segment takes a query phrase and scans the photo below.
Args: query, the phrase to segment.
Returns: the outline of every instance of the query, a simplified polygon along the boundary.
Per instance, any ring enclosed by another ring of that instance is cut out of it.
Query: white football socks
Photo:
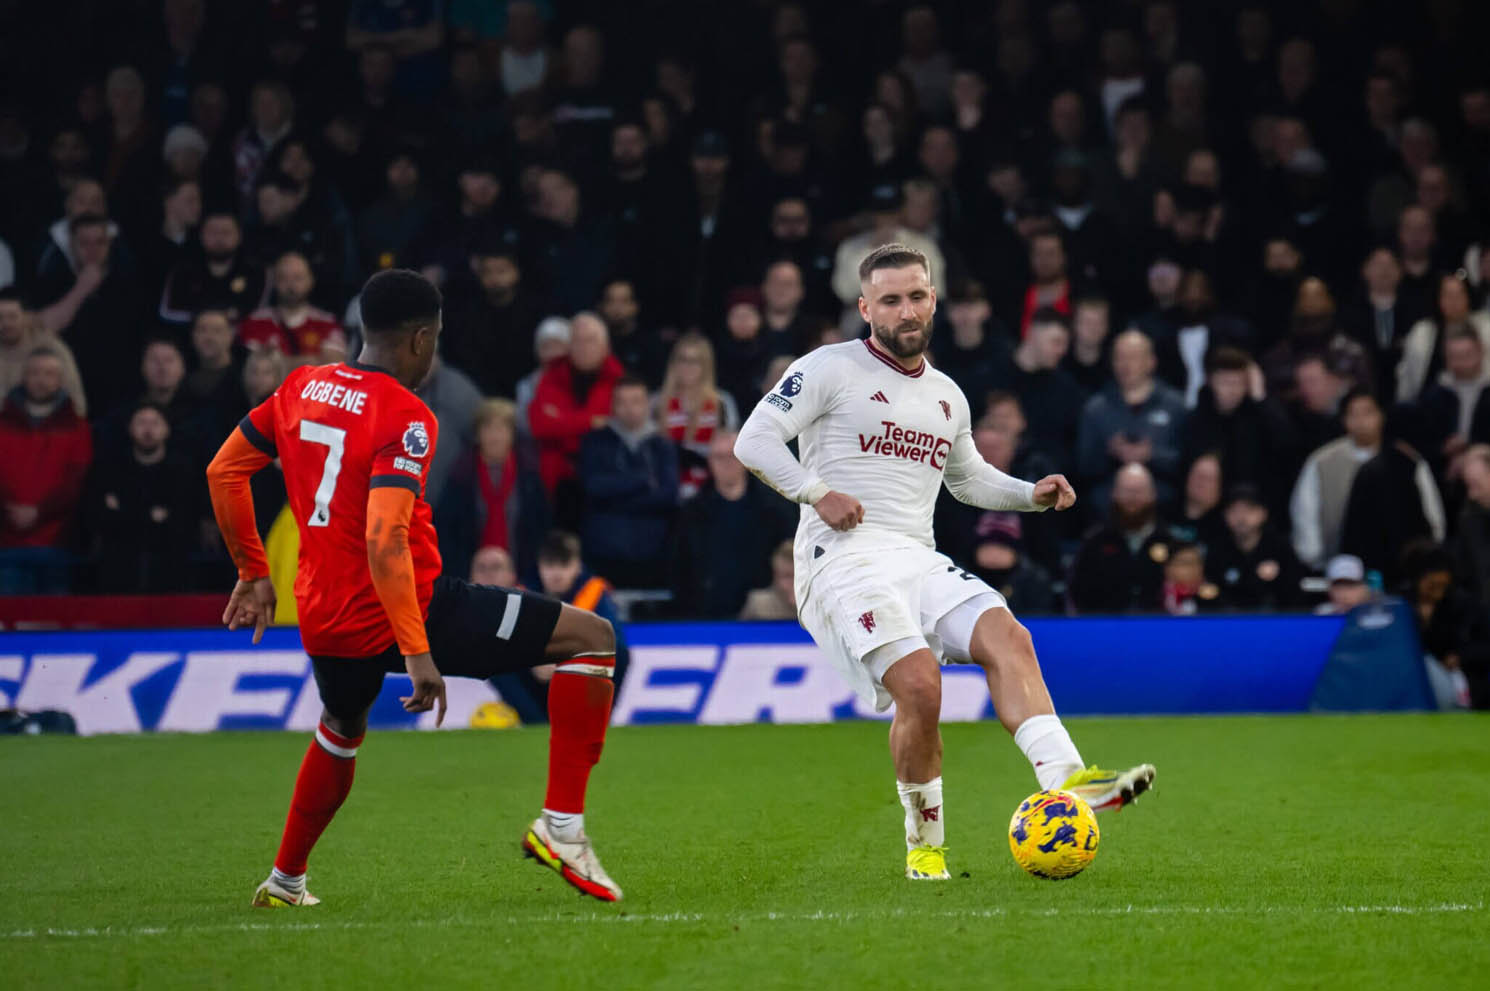
[[[1053,713],[1028,717],[1014,732],[1014,741],[1031,763],[1042,790],[1058,789],[1070,776],[1084,767],[1081,757],[1059,717]]]
[[[541,811],[545,818],[554,838],[564,842],[578,842],[584,838],[584,813],[560,813],[545,809]]]
[[[304,892],[306,881],[305,874],[293,876],[285,874],[277,868],[272,868],[270,878],[276,886],[293,895],[298,895]]]
[[[945,845],[945,833],[943,817],[942,780],[940,776],[922,785],[897,781],[897,790],[906,813],[906,842],[908,850],[925,845],[941,847]]]

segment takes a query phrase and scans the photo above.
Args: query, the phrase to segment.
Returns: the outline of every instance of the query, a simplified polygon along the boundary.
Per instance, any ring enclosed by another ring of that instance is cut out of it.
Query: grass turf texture
[[[0,973],[7,988],[268,986],[705,987],[1257,987],[1470,986],[1485,975],[1490,869],[1483,717],[1358,717],[1070,720],[1073,735],[1090,761],[1157,764],[1157,791],[1124,813],[1102,816],[1102,848],[1092,868],[1069,882],[1043,882],[1021,874],[1009,855],[1005,829],[1016,803],[1037,787],[1026,763],[996,723],[945,726],[950,883],[904,881],[902,822],[881,724],[616,729],[591,787],[590,826],[605,864],[628,893],[618,906],[583,898],[517,853],[520,834],[541,801],[546,731],[379,734],[363,745],[353,793],[312,858],[311,887],[326,903],[312,910],[250,910],[249,895],[268,870],[306,736],[276,734],[13,740],[5,745],[7,896],[0,903]]]

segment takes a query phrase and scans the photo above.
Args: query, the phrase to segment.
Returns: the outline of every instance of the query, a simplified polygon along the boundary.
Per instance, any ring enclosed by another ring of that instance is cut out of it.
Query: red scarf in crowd
[[[501,467],[499,480],[493,481],[491,468],[479,458],[477,462],[478,479],[481,499],[485,509],[485,521],[482,532],[480,546],[496,546],[509,550],[510,534],[505,508],[516,486],[516,455],[509,455]]]
[[[671,396],[662,411],[661,429],[674,443],[705,458],[714,433],[721,426],[723,410],[718,400],[708,400],[700,407],[693,432],[689,433],[690,414],[678,396]],[[709,483],[710,478],[706,463],[689,463],[689,459],[683,459],[680,468],[680,485],[685,499]]]

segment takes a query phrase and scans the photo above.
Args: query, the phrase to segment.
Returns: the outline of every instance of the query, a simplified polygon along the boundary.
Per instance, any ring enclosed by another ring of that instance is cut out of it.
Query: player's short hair
[[[1246,352],[1238,348],[1227,346],[1220,346],[1205,357],[1205,373],[1209,375],[1219,371],[1227,371],[1246,372],[1250,366],[1251,360]]]
[[[568,531],[555,529],[548,532],[539,545],[536,556],[539,563],[568,564],[580,559],[581,555],[581,544],[578,536]]]
[[[861,282],[867,282],[874,270],[897,268],[919,265],[930,279],[929,261],[922,252],[899,242],[890,242],[871,251],[860,263],[858,273]]]
[[[406,269],[388,269],[374,274],[362,288],[360,307],[364,333],[370,335],[401,333],[438,320],[442,307],[442,298],[439,290],[420,273]]]

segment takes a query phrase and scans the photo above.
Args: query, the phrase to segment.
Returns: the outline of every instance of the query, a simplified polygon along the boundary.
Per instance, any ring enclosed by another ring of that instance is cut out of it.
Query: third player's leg
[[[1000,721],[1012,735],[1029,717],[1055,713],[1052,700],[1042,676],[1030,633],[1007,608],[996,607],[983,610],[974,625],[968,649],[973,661],[984,670],[991,698]]]
[[[941,775],[942,745],[939,729],[941,702],[941,672],[937,660],[928,648],[914,650],[891,665],[881,679],[896,704],[896,711],[890,730],[890,747],[898,780],[905,782],[929,782]]]

